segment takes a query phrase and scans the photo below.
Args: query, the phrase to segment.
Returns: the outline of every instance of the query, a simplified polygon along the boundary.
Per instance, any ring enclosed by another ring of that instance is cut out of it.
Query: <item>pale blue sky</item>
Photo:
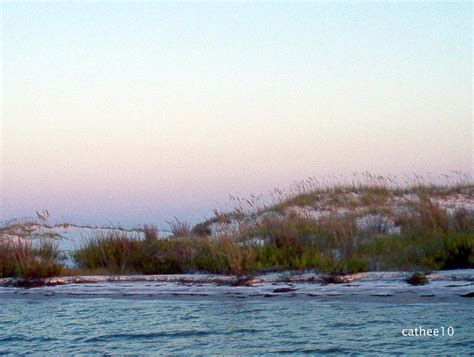
[[[96,223],[114,222],[135,223],[159,221],[175,215],[192,220],[200,219],[231,194],[262,192],[312,175],[335,174],[367,170],[380,173],[472,171],[472,6],[471,2],[437,3],[230,3],[86,2],[56,3],[14,2],[1,4],[2,83],[1,162],[0,219],[29,215],[40,208],[48,208],[55,216]]]

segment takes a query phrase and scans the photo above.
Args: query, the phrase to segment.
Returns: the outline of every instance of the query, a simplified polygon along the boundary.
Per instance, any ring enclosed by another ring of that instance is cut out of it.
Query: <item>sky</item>
[[[472,117],[472,4],[468,2],[367,3],[317,2],[302,3],[232,2],[75,2],[2,2],[1,15],[0,220],[30,216],[37,210],[48,209],[55,219],[97,224],[118,223],[129,225],[163,221],[175,216],[193,223],[211,214],[210,210],[228,201],[229,194],[263,193],[310,176],[349,174],[364,171],[383,174],[444,173],[456,170],[472,173],[473,144]]]

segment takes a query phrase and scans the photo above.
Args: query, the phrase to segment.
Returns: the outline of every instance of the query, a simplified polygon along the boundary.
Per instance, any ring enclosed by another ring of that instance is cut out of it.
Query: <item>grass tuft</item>
[[[59,251],[57,243],[48,240],[44,240],[35,245],[30,240],[12,241],[8,241],[3,238],[0,242],[0,277],[16,277],[24,279],[37,279],[60,275],[62,270],[63,266],[60,262],[63,257]]]

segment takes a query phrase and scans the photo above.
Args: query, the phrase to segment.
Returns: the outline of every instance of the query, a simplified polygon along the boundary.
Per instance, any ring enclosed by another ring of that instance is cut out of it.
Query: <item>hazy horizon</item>
[[[2,116],[0,122],[0,220],[31,215],[37,210],[48,209],[54,218],[94,224],[121,223],[129,225],[161,221],[176,216],[194,223],[228,201],[229,194],[266,193],[274,187],[288,187],[292,181],[312,176],[336,175],[367,171],[382,174],[442,174],[457,170],[472,174],[472,4],[468,2],[450,3],[200,3],[11,3],[1,3]]]

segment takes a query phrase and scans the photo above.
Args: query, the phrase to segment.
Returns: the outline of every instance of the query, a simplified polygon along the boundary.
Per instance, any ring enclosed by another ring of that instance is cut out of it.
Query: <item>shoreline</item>
[[[428,275],[429,284],[414,286],[406,282],[407,272],[375,272],[352,274],[346,276],[344,281],[337,283],[325,283],[321,274],[310,273],[296,274],[282,274],[270,273],[256,276],[245,285],[235,285],[236,277],[202,274],[155,275],[78,276],[46,279],[44,286],[26,288],[7,286],[5,279],[0,280],[0,299],[75,298],[95,299],[100,298],[123,299],[210,299],[214,300],[227,299],[316,299],[321,301],[348,300],[375,302],[407,303],[428,302],[470,302],[469,297],[474,297],[474,269],[436,271]]]

